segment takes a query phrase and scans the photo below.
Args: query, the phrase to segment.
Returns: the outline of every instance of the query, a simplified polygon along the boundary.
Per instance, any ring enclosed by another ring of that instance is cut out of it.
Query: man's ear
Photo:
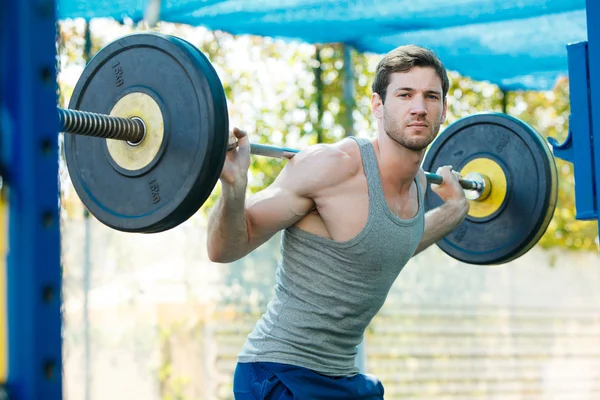
[[[371,99],[372,112],[374,116],[378,119],[381,119],[383,114],[383,102],[379,94],[377,93],[373,93]]]
[[[443,109],[440,121],[440,125],[446,122],[447,107],[448,101],[447,103],[447,98],[444,98],[443,107]]]

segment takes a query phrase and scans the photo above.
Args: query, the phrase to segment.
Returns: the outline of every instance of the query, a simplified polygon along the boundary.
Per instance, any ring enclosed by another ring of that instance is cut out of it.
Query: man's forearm
[[[465,216],[468,211],[468,201],[452,202],[446,203],[439,207],[431,210],[425,215],[425,226],[422,238],[414,254],[415,255],[424,250],[434,243],[440,240],[451,232],[463,221]]]
[[[222,192],[211,212],[208,223],[208,256],[213,261],[224,263],[234,261],[242,257],[246,254],[248,245],[248,230],[245,212],[245,199],[246,185],[234,185],[222,184]]]

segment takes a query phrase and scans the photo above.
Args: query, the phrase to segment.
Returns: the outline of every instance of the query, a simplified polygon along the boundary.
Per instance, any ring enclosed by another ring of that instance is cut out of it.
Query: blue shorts
[[[359,374],[351,377],[329,377],[305,368],[286,364],[263,362],[238,363],[234,375],[233,391],[235,400],[277,400],[296,399],[327,400],[334,399],[383,400],[384,390],[382,383],[377,379],[370,375]]]

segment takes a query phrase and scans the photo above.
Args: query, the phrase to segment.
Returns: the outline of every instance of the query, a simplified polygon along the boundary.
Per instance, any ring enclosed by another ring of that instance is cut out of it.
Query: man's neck
[[[382,183],[387,186],[388,185],[398,188],[401,193],[409,190],[419,170],[424,155],[424,151],[416,151],[408,149],[394,141],[385,135],[381,135],[373,142],[378,161]]]

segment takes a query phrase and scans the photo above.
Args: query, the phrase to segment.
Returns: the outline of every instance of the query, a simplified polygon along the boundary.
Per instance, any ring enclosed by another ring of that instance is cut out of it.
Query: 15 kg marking
[[[122,66],[121,68],[120,62],[117,61],[112,67],[115,75],[115,80],[117,88],[118,87],[124,84],[123,71]]]
[[[154,204],[156,204],[160,202],[160,190],[159,185],[156,180],[157,179],[153,179],[149,182],[150,192],[151,190],[152,202]]]
[[[501,153],[508,144],[509,142],[510,137],[508,135],[504,134],[502,134],[500,139],[500,143],[497,145],[496,149],[497,153]]]

